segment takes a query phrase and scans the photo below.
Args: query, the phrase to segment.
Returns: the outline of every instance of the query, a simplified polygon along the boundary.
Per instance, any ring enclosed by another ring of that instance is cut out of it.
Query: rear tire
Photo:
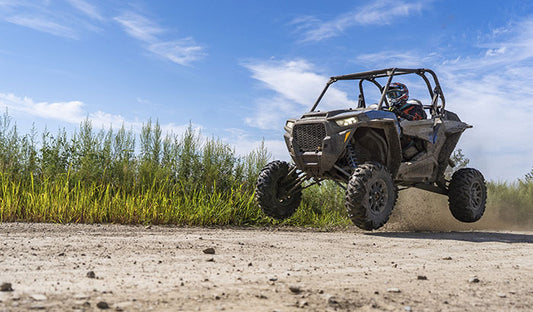
[[[449,187],[449,191],[448,195],[449,199],[449,208],[453,216],[458,220],[462,222],[474,222],[479,220],[482,216],[485,210],[487,194],[485,182],[483,175],[478,170],[470,168],[464,168],[455,172],[452,177]]]
[[[295,170],[289,177],[289,173],[294,169],[294,165],[288,163],[284,161],[273,161],[265,166],[261,171],[258,178],[256,188],[256,199],[261,209],[266,215],[275,219],[282,220],[292,216],[296,211],[301,201],[302,189],[300,185],[293,191],[291,195],[286,194],[294,185],[298,176]]]
[[[349,216],[353,223],[360,228],[366,230],[372,230],[377,229],[384,225],[388,220],[397,199],[397,189],[394,184],[390,172],[382,165],[378,163],[366,163],[356,167],[349,181],[346,191],[346,208]]]

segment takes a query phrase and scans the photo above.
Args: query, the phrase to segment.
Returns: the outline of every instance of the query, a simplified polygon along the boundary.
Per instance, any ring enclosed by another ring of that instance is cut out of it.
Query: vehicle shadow
[[[395,238],[420,239],[449,240],[463,241],[480,243],[487,242],[514,243],[533,243],[533,235],[528,234],[514,233],[485,232],[481,231],[476,231],[470,232],[387,232],[365,233],[365,235]]]

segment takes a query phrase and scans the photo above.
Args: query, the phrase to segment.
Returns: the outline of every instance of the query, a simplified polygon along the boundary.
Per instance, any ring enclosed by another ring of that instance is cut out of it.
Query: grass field
[[[55,134],[46,131],[40,135],[34,130],[22,136],[6,113],[0,121],[0,222],[15,221],[67,223],[177,224],[182,225],[258,225],[269,224],[273,221],[263,215],[254,200],[255,181],[260,170],[269,160],[269,154],[263,146],[244,156],[237,156],[232,147],[216,138],[204,138],[190,126],[183,135],[163,135],[159,124],[148,121],[139,135],[125,128],[94,131],[89,121],[83,122],[75,133],[69,134],[62,130]],[[325,184],[305,190],[301,207],[293,217],[282,223],[289,225],[326,227],[351,224],[344,211],[344,195],[342,190],[332,183]],[[505,207],[501,216],[519,224],[533,218],[533,179],[527,175],[525,179],[510,183],[488,182],[489,206]]]

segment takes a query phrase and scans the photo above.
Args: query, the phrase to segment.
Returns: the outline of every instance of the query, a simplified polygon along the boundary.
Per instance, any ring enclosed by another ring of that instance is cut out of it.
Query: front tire
[[[346,208],[349,216],[355,225],[364,230],[372,230],[377,229],[384,225],[388,220],[397,199],[397,189],[394,184],[390,172],[382,165],[378,163],[366,163],[356,167],[349,181],[346,192]]]
[[[294,166],[284,161],[273,161],[265,166],[261,171],[258,178],[256,188],[256,198],[259,205],[262,210],[266,215],[275,219],[282,220],[292,216],[296,211],[301,201],[302,189],[299,185],[291,194],[287,194],[295,184],[298,175],[294,169]]]
[[[449,208],[453,216],[458,220],[462,222],[474,222],[479,220],[484,213],[486,204],[487,192],[484,177],[478,170],[470,168],[464,168],[455,172],[452,177],[449,187],[449,191],[448,195],[449,199]]]

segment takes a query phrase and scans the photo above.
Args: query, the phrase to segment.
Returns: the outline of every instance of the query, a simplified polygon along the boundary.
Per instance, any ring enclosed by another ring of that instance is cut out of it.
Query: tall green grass
[[[122,126],[119,130],[94,130],[89,120],[85,120],[71,136],[63,129],[54,134],[46,130],[40,136],[35,129],[24,135],[19,134],[16,126],[6,113],[0,121],[0,222],[8,221],[147,224],[212,225],[253,225],[270,224],[271,220],[264,216],[254,200],[254,191],[257,175],[271,157],[263,145],[244,156],[237,156],[232,147],[216,138],[205,138],[190,125],[183,135],[163,134],[158,122],[147,121],[138,135]],[[283,224],[324,226],[341,224],[347,222],[342,214],[333,214],[319,206],[326,203],[308,197],[298,213]]]

